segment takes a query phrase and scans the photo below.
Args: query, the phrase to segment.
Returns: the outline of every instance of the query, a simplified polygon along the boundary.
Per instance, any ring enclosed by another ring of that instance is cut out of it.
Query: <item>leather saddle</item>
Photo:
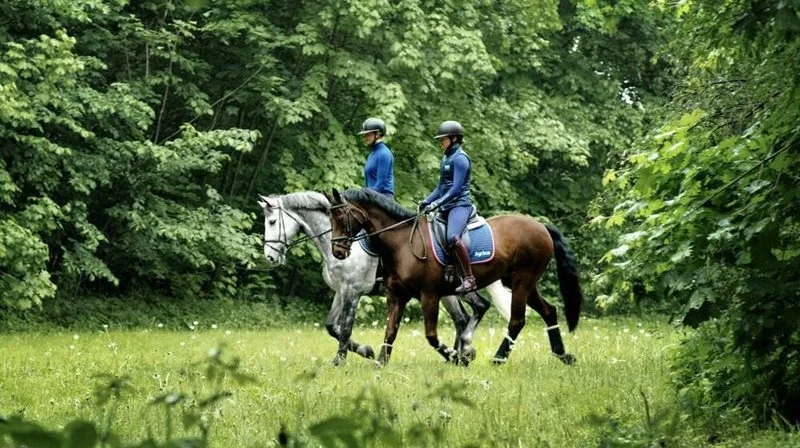
[[[466,247],[469,248],[470,244],[469,231],[475,229],[479,228],[487,224],[486,219],[478,215],[476,207],[473,204],[466,228],[459,237]],[[447,222],[442,213],[437,213],[432,223],[433,235],[434,240],[443,248],[446,250],[449,248],[446,239],[446,228]]]

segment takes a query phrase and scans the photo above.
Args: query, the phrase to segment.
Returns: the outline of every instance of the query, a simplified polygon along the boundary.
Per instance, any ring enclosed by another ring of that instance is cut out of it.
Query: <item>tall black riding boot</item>
[[[467,248],[457,236],[454,240],[454,246],[453,251],[461,267],[464,277],[461,285],[455,289],[455,292],[461,294],[473,291],[476,289],[476,281],[473,275],[471,265]]]

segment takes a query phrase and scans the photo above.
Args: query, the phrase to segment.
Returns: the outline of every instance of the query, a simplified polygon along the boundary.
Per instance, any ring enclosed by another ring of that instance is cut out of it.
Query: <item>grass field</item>
[[[475,337],[478,359],[467,368],[448,365],[428,346],[419,323],[402,325],[390,365],[382,369],[353,354],[344,366],[336,368],[329,364],[336,345],[320,325],[308,325],[292,329],[257,331],[230,331],[205,322],[198,323],[197,329],[178,332],[156,328],[124,332],[102,328],[90,333],[19,333],[0,336],[0,415],[21,414],[54,429],[74,418],[105,422],[105,409],[95,405],[92,392],[100,374],[129,375],[132,390],[123,395],[112,426],[126,440],[140,440],[150,434],[163,440],[165,429],[164,407],[149,404],[157,395],[179,391],[190,397],[212,395],[214,387],[195,363],[207,357],[210,349],[223,346],[223,358],[241,357],[241,370],[255,378],[254,384],[223,384],[233,394],[205,415],[211,423],[210,439],[214,447],[277,446],[282,425],[290,438],[315,446],[326,439],[341,438],[348,444],[373,440],[377,445],[474,446],[526,446],[549,447],[596,446],[617,429],[635,434],[648,431],[644,395],[653,416],[674,403],[674,393],[668,382],[667,359],[680,337],[676,329],[655,320],[583,320],[574,335],[565,335],[566,348],[577,356],[578,364],[569,368],[549,354],[546,335],[539,320],[530,319],[507,366],[492,366],[490,360],[505,331],[501,327],[482,326]],[[383,336],[381,328],[356,328],[354,338],[377,347]],[[444,323],[440,329],[449,345],[452,340],[452,330]],[[697,446],[694,439],[685,446]]]

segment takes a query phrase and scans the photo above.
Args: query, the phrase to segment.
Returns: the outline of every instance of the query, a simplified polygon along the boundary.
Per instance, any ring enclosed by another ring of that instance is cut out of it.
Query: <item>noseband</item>
[[[366,212],[351,204],[347,203],[341,203],[343,204],[334,205],[329,208],[331,211],[351,205],[345,211],[347,219],[346,222],[346,236],[335,237],[331,238],[333,245],[349,251],[353,242],[363,238],[359,237],[357,238],[353,236],[352,220],[358,223],[359,227],[363,226],[368,221]],[[359,212],[364,219],[359,219],[356,215],[355,210]]]
[[[292,242],[289,242],[283,218],[284,214],[297,223],[301,230],[305,227],[302,222],[286,209],[285,210],[279,199],[278,205],[270,208],[274,208],[278,210],[279,228],[279,232],[278,239],[264,239],[263,247],[267,247],[284,256],[289,249],[306,241],[307,240],[314,239],[331,232],[333,229],[329,229],[321,233],[314,235],[305,235]],[[279,248],[273,245],[273,244],[280,244]]]

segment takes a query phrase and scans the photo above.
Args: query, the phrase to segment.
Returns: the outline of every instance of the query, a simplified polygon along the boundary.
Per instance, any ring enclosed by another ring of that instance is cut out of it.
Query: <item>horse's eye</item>
[[[275,219],[270,219],[269,222],[270,225],[274,225],[275,224],[277,220]]]

